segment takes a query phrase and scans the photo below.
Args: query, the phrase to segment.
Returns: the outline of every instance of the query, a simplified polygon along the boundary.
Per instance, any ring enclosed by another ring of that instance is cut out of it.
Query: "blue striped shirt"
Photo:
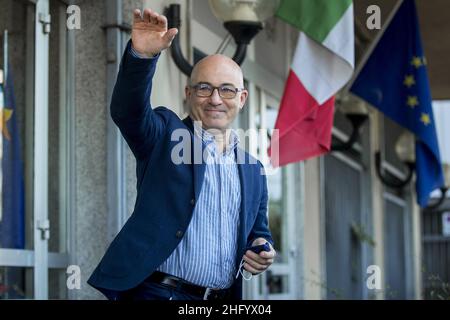
[[[239,141],[236,133],[232,131],[230,137],[230,142],[224,153],[218,152],[213,135],[195,125],[195,135],[201,137],[206,147],[207,156],[204,180],[200,194],[194,210],[191,222],[183,238],[173,253],[157,270],[174,275],[192,283],[206,287],[225,289],[232,285],[236,271],[237,242],[239,222],[239,215],[241,198],[240,181],[234,151]]]

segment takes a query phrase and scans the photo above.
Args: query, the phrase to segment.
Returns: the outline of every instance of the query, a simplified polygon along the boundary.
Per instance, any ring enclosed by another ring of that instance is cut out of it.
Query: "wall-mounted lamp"
[[[398,157],[405,165],[409,169],[406,177],[403,181],[399,179],[395,178],[396,181],[386,176],[383,176],[381,168],[381,155],[379,150],[375,155],[376,167],[376,171],[378,176],[382,182],[385,185],[395,189],[402,189],[411,181],[415,168],[415,137],[410,133],[406,131],[398,138],[395,146],[395,150]],[[427,210],[437,210],[443,203],[450,185],[450,164],[444,164],[443,166],[444,172],[445,186],[440,188],[441,196],[435,201],[425,208]]]
[[[441,205],[443,204],[446,197],[446,194],[449,189],[450,185],[450,164],[444,164],[443,167],[444,174],[445,186],[441,187],[440,189],[441,195],[438,200],[431,204],[426,207],[426,210],[435,210],[440,209]]]
[[[395,189],[402,189],[411,181],[415,167],[415,139],[413,135],[406,131],[401,134],[395,145],[395,150],[398,157],[408,168],[408,172],[407,176],[403,181],[399,179],[389,179],[389,177],[383,176],[381,168],[381,156],[380,151],[376,152],[375,157],[376,171],[378,176],[382,182],[385,185]]]
[[[349,95],[345,95],[344,97],[340,97],[336,100],[336,104],[338,108],[346,117],[350,122],[352,126],[352,131],[349,138],[346,142],[336,143],[331,146],[331,151],[343,151],[350,150],[359,137],[361,128],[368,118],[368,111],[363,101],[360,100]]]
[[[240,65],[244,60],[246,55],[247,46],[257,33],[263,29],[263,21],[274,14],[279,4],[279,0],[209,0],[209,4],[213,13],[219,20],[223,21],[224,26],[233,37],[237,45],[236,51],[232,59]],[[181,49],[178,34],[174,39],[171,46],[171,54],[174,61],[177,66],[185,75],[190,76],[193,67],[184,57]],[[180,28],[181,24],[180,9],[180,4],[172,4],[164,11],[168,21],[169,28]]]

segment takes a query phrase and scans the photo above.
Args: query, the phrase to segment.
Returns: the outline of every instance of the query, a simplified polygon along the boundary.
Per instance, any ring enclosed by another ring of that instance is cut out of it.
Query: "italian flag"
[[[277,12],[277,16],[300,30],[296,50],[286,84],[275,126],[279,131],[272,136],[269,153],[273,167],[303,160],[329,152],[331,143],[331,132],[333,124],[334,106],[334,96],[348,81],[352,75],[354,67],[354,42],[353,5],[351,0],[283,0]]]

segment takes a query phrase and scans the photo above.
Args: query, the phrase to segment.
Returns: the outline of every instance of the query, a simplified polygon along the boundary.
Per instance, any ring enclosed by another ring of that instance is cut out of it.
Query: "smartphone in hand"
[[[263,251],[270,252],[271,249],[269,243],[267,242],[261,245],[258,245],[250,247],[247,247],[245,251],[250,250],[257,254],[258,254]]]

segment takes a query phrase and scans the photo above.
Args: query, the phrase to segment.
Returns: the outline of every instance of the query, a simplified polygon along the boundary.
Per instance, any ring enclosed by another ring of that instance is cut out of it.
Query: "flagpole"
[[[5,86],[7,81],[8,65],[8,30],[4,30],[3,48],[4,50],[4,80]]]
[[[387,18],[385,23],[372,42],[369,47],[364,54],[359,63],[352,77],[347,84],[343,90],[344,93],[348,93],[348,92],[356,79],[363,68],[376,47],[380,40],[386,30],[403,2],[403,0],[398,0],[393,9]]]
[[[4,112],[4,105],[5,99],[4,95],[5,93],[3,89],[6,85],[8,60],[8,48],[7,44],[8,40],[8,31],[4,30],[3,46],[4,52],[4,66],[2,78],[2,83],[0,85],[3,85],[3,88],[0,88],[2,92],[0,96],[0,122],[2,128],[7,123],[3,120],[6,115]],[[3,185],[3,132],[0,132],[0,222],[2,221],[3,213],[3,189],[2,191]]]

